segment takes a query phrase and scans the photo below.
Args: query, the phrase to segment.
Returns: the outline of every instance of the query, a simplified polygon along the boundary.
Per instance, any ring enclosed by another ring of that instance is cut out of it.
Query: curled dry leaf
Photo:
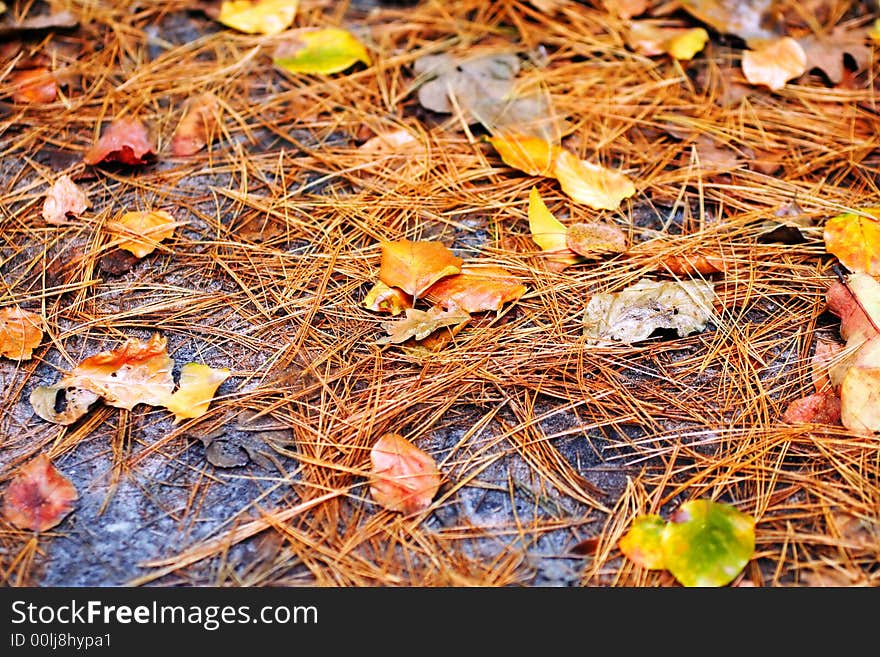
[[[218,131],[220,110],[219,101],[213,93],[207,92],[197,96],[189,101],[187,108],[176,129],[172,141],[171,147],[174,155],[180,157],[192,155],[198,152],[212,141]]]
[[[61,425],[70,425],[87,413],[92,404],[100,398],[98,394],[75,386],[55,385],[37,387],[31,392],[29,400],[37,416],[47,421]]]
[[[12,98],[14,102],[23,104],[44,103],[52,102],[56,99],[58,91],[57,81],[48,68],[40,67],[39,68],[27,69],[14,72],[9,78],[13,88]]]
[[[298,0],[223,0],[217,19],[220,23],[244,33],[253,34],[273,35],[278,34],[290,27],[294,20],[298,7]]]
[[[588,223],[574,223],[567,227],[565,238],[566,244],[571,250],[580,255],[587,256],[604,253],[621,253],[627,251],[627,239],[625,234],[618,226],[600,222],[590,222]]]
[[[532,238],[542,251],[547,253],[549,260],[559,265],[561,269],[581,261],[580,257],[569,248],[567,242],[567,227],[557,220],[547,207],[537,189],[532,187],[530,194],[528,213],[530,231]]]
[[[118,248],[128,251],[138,258],[142,258],[155,250],[161,241],[172,236],[176,227],[175,219],[169,212],[161,210],[155,211],[141,211],[127,212],[122,215],[114,222],[108,222],[107,228],[118,236],[126,238],[118,244]]]
[[[99,139],[84,155],[83,162],[90,165],[106,162],[118,162],[129,165],[138,165],[145,164],[156,156],[156,150],[150,138],[147,128],[140,120],[133,118],[119,118],[112,122]]]
[[[7,520],[18,528],[42,532],[57,526],[74,508],[73,504],[78,498],[78,494],[73,484],[56,468],[46,454],[40,454],[20,468],[5,492],[3,499],[3,515]]]
[[[395,316],[403,312],[407,308],[412,308],[412,297],[398,288],[390,287],[381,281],[377,281],[366,295],[361,305],[371,311],[387,313]]]
[[[593,340],[612,340],[629,343],[645,340],[658,328],[675,329],[678,335],[682,337],[705,329],[713,307],[714,287],[710,281],[655,281],[648,279],[642,279],[620,292],[593,295],[587,305],[584,315],[584,336]]]
[[[585,204],[594,209],[616,210],[623,200],[635,194],[634,184],[626,175],[580,159],[572,153],[564,149],[559,149],[554,160],[554,173],[564,192],[576,202]]]
[[[28,360],[32,357],[32,352],[41,342],[43,335],[43,322],[41,316],[16,306],[8,306],[0,309],[0,356],[19,361]]]
[[[826,251],[837,257],[839,261],[851,271],[865,273],[875,276],[880,276],[880,208],[868,208],[862,211],[868,215],[849,213],[841,214],[830,219],[825,223],[823,235]]]
[[[782,89],[788,81],[798,77],[807,70],[806,66],[807,60],[803,49],[797,41],[790,37],[784,37],[761,45],[758,49],[744,51],[742,59],[742,70],[747,80],[752,84],[766,86],[772,90]]]
[[[83,190],[66,174],[59,177],[48,191],[42,210],[42,215],[46,222],[53,225],[63,224],[68,215],[78,216],[91,206]]]
[[[391,287],[396,287],[417,298],[434,283],[442,277],[460,273],[463,260],[455,256],[443,243],[432,241],[412,241],[404,239],[397,241],[386,241],[381,243],[382,253],[379,276],[381,281]]]
[[[410,339],[421,340],[440,328],[461,324],[470,320],[470,314],[456,308],[444,312],[439,306],[435,306],[426,311],[410,308],[405,309],[405,319],[381,323],[389,336],[378,339],[376,344],[400,344]]]
[[[504,303],[517,300],[525,293],[526,287],[515,279],[506,269],[493,266],[471,266],[462,266],[461,273],[443,278],[431,286],[425,293],[425,298],[432,303],[436,303],[449,310],[459,310],[470,313],[492,310],[499,311]]]
[[[179,388],[164,401],[163,405],[175,415],[174,425],[184,419],[200,417],[207,412],[216,392],[219,387],[231,374],[230,370],[226,368],[215,369],[201,363],[186,363],[181,369],[179,383]]]
[[[372,465],[370,483],[370,493],[374,500],[385,509],[410,514],[422,511],[428,507],[439,489],[441,479],[439,470],[433,458],[397,433],[385,433],[373,446],[370,456]]]
[[[662,548],[662,534],[667,522],[660,516],[653,514],[646,514],[635,518],[626,534],[620,539],[618,546],[623,554],[635,563],[649,570],[659,570],[665,568],[665,560]]]
[[[283,42],[279,43],[273,55],[274,65],[292,73],[328,75],[344,71],[359,61],[370,66],[372,61],[365,47],[352,33],[340,28],[305,28],[290,32]]]

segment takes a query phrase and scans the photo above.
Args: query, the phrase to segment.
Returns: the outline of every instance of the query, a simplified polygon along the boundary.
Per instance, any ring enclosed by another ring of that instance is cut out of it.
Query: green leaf
[[[343,71],[360,61],[367,65],[371,65],[371,60],[363,44],[348,31],[339,28],[307,29],[293,31],[290,38],[277,47],[273,56],[273,61],[275,65],[292,73],[315,74],[331,74]]]
[[[661,543],[662,534],[667,523],[659,515],[647,514],[635,517],[629,530],[620,540],[618,546],[625,556],[639,565],[650,570],[657,570],[666,568]]]
[[[717,587],[727,585],[738,575],[753,556],[755,546],[754,519],[730,505],[706,500],[693,500],[683,504],[663,530],[661,540],[665,566],[681,584],[687,587]]]

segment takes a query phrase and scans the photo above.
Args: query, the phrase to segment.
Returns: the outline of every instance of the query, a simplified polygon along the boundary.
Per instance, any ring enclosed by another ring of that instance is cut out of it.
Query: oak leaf
[[[397,433],[386,433],[377,440],[370,452],[371,463],[370,494],[377,503],[388,510],[410,514],[422,511],[429,507],[440,486],[441,480],[440,473],[435,461],[431,456]]]
[[[388,286],[399,288],[414,297],[418,297],[434,283],[442,277],[460,273],[463,260],[455,255],[442,243],[433,241],[412,241],[404,239],[397,241],[384,241],[380,244],[382,252],[379,279]]]
[[[7,520],[18,528],[42,532],[57,526],[74,508],[73,504],[78,498],[78,494],[73,484],[52,463],[48,456],[41,453],[20,468],[3,495],[3,515]]]
[[[837,84],[844,79],[844,58],[846,54],[852,57],[858,71],[866,69],[871,62],[872,50],[868,43],[870,35],[868,28],[855,28],[839,25],[826,34],[814,34],[798,39],[806,55],[807,69],[817,68],[823,71],[832,83]]]

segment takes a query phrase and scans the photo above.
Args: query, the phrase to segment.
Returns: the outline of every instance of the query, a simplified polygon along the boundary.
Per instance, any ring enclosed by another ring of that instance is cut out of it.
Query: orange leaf
[[[43,336],[41,317],[34,313],[24,310],[17,306],[11,306],[0,309],[0,355],[15,360],[29,360],[32,356],[32,350],[40,344]]]
[[[148,211],[127,212],[114,222],[109,222],[107,226],[110,231],[129,238],[119,243],[119,248],[129,251],[137,257],[142,258],[155,250],[161,241],[173,235],[176,226],[174,217],[166,211],[159,210],[146,212]]]
[[[99,139],[83,156],[83,163],[91,165],[106,162],[118,162],[129,165],[139,165],[147,162],[155,157],[156,151],[151,141],[146,127],[140,120],[131,118],[119,118],[112,122]]]
[[[746,50],[742,57],[742,69],[746,78],[751,84],[768,86],[771,90],[777,90],[783,88],[787,81],[798,77],[806,71],[807,57],[801,45],[794,39],[790,37],[781,37],[767,42],[755,50]]]
[[[188,103],[187,108],[176,129],[173,137],[171,146],[173,154],[178,157],[193,155],[210,143],[218,131],[220,107],[217,97],[213,93],[207,92],[195,97]]]
[[[88,208],[90,204],[85,194],[66,173],[58,178],[47,193],[43,206],[42,215],[46,222],[53,225],[63,224],[68,214],[79,215]]]
[[[410,514],[424,510],[430,505],[439,488],[441,479],[439,471],[433,458],[400,435],[393,433],[386,433],[376,442],[371,451],[372,474],[370,492],[375,501],[386,509]]]
[[[784,413],[783,420],[789,424],[810,423],[836,425],[840,423],[841,415],[841,400],[835,393],[828,391],[817,393],[792,401]]]
[[[880,275],[880,223],[877,219],[851,213],[846,213],[833,217],[827,221],[824,228],[824,240],[827,252],[836,256],[841,263],[851,271],[865,273],[875,276]],[[880,217],[880,208],[865,209],[865,212]]]
[[[711,274],[725,271],[725,262],[722,256],[711,256],[696,254],[669,255],[661,259],[658,268],[673,274],[682,276],[696,274]]]
[[[361,305],[369,310],[391,314],[393,316],[400,314],[407,308],[412,308],[412,298],[401,290],[397,288],[390,287],[381,281],[377,281],[374,285],[367,293]]]
[[[47,67],[42,67],[18,71],[10,76],[10,80],[15,89],[12,96],[14,102],[26,104],[33,103],[47,103],[56,100],[58,88],[56,80]]]
[[[499,311],[505,302],[518,300],[525,292],[527,287],[515,280],[509,272],[502,268],[491,266],[463,266],[460,274],[443,278],[431,286],[425,293],[425,297],[433,303],[437,303],[449,310],[458,309],[471,313],[489,310]]]
[[[506,164],[530,175],[552,176],[553,163],[557,152],[561,149],[538,137],[510,134],[512,135],[496,136],[488,139],[489,143],[494,147]]]
[[[627,250],[627,241],[626,236],[620,228],[614,225],[598,222],[590,222],[588,223],[575,223],[568,226],[565,237],[567,247],[576,253],[585,256],[590,256],[599,253],[620,253]]]
[[[379,277],[387,286],[399,288],[417,298],[434,283],[445,276],[460,273],[463,260],[457,257],[442,243],[429,241],[412,241],[404,239],[392,242],[381,242],[382,253]]]
[[[626,175],[580,159],[572,153],[564,149],[558,149],[553,164],[554,175],[559,181],[563,191],[576,202],[585,204],[594,209],[616,210],[625,198],[631,197],[635,192],[635,188],[631,180]]]
[[[73,502],[78,499],[78,494],[72,483],[57,470],[45,454],[40,454],[20,468],[4,494],[3,507],[3,515],[9,522],[22,529],[29,529],[39,532],[45,531],[58,525],[73,508]]]

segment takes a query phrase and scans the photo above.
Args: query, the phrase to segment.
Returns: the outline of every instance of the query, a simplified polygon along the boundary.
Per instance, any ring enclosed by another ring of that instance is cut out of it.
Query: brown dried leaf
[[[219,101],[213,93],[207,92],[193,98],[188,102],[186,110],[175,131],[171,146],[173,154],[179,157],[192,155],[198,152],[213,140],[217,133],[220,121],[220,108]]]
[[[417,298],[434,283],[442,277],[460,273],[463,260],[457,257],[442,243],[431,241],[412,241],[404,239],[398,241],[381,243],[382,253],[379,276],[380,280],[390,287],[396,287]]]
[[[71,386],[56,385],[54,386],[40,386],[35,388],[28,397],[36,415],[45,420],[60,425],[70,425],[87,413],[91,405],[99,399],[99,395],[91,391]]]
[[[377,344],[400,344],[411,338],[418,340],[425,338],[435,331],[443,327],[456,325],[470,320],[469,314],[456,308],[444,312],[439,306],[435,306],[426,311],[410,308],[405,309],[406,318],[397,321],[383,322],[382,326],[389,336],[377,340]]]
[[[844,56],[848,54],[853,58],[858,71],[864,70],[871,62],[872,50],[869,44],[869,29],[865,27],[854,28],[846,26],[837,25],[827,34],[812,34],[798,40],[806,55],[806,64],[807,70],[817,68],[823,71],[832,83],[839,84],[844,78]]]
[[[43,206],[42,215],[48,224],[56,225],[63,224],[69,215],[79,216],[91,205],[83,190],[66,174],[59,177],[48,191]]]
[[[4,493],[3,502],[3,515],[12,524],[22,529],[28,529],[40,532],[48,530],[58,525],[74,508],[73,504],[78,498],[78,494],[71,481],[58,471],[47,456],[41,453],[19,469],[17,474]]]
[[[743,53],[742,60],[742,69],[746,78],[751,84],[767,86],[770,90],[777,90],[783,88],[787,82],[800,76],[807,70],[807,59],[802,47],[796,40],[790,37],[783,37],[763,44],[755,50],[748,50]]]
[[[41,342],[43,335],[43,321],[40,316],[17,306],[8,306],[0,309],[0,356],[15,360],[29,360],[32,356],[32,352]]]
[[[625,233],[616,225],[598,222],[575,223],[568,226],[565,237],[567,247],[576,253],[585,256],[590,256],[599,253],[621,253],[627,250],[627,238]]]
[[[505,302],[518,300],[525,292],[527,288],[512,277],[511,273],[499,266],[463,266],[460,274],[446,277],[431,286],[425,293],[425,298],[432,303],[436,303],[448,310],[459,310],[470,313],[492,310],[499,311]]]
[[[106,162],[118,162],[128,165],[140,165],[148,162],[155,158],[156,150],[149,136],[147,128],[140,120],[133,118],[120,118],[113,121],[103,133],[100,138],[83,156],[83,162],[90,165]]]
[[[439,470],[433,458],[397,433],[385,433],[374,445],[370,453],[372,463],[370,493],[377,503],[388,510],[410,514],[422,511],[429,507],[440,486],[441,479]]]

